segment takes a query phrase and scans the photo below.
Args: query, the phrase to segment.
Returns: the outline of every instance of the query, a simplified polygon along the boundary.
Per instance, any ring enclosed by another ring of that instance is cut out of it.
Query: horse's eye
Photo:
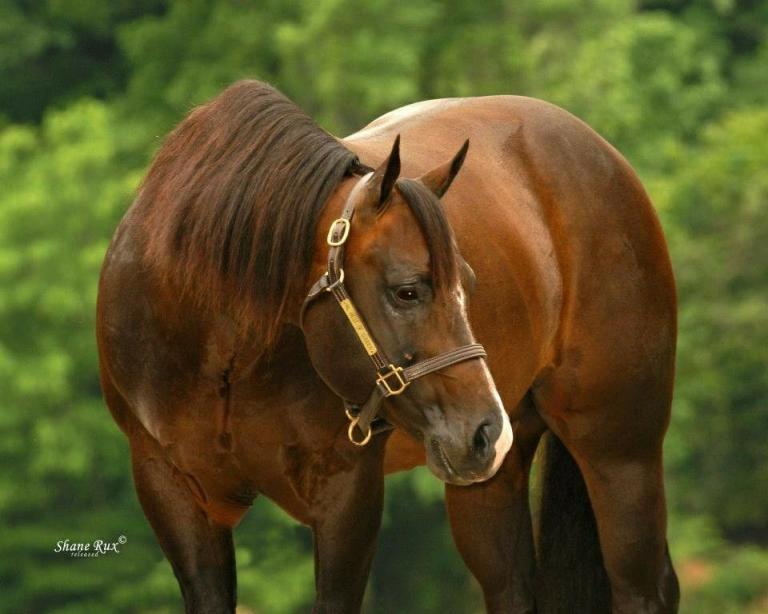
[[[400,301],[407,302],[414,302],[419,300],[419,295],[415,288],[411,287],[401,287],[396,290],[395,295]]]

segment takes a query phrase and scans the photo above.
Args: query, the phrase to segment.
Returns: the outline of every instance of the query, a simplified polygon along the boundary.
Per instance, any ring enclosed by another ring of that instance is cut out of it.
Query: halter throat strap
[[[464,345],[406,367],[396,365],[390,361],[375,341],[347,291],[345,285],[343,262],[345,246],[349,236],[359,192],[365,188],[372,173],[368,173],[358,182],[350,193],[340,217],[331,223],[326,240],[329,247],[327,265],[327,270],[311,288],[302,306],[301,315],[302,324],[305,311],[310,303],[327,292],[332,295],[341,308],[376,371],[376,382],[373,390],[363,405],[355,405],[342,398],[346,414],[349,419],[348,436],[351,442],[358,446],[365,446],[375,433],[388,431],[395,428],[378,415],[381,403],[385,398],[401,394],[415,380],[426,375],[467,360],[487,357],[482,345],[475,343]]]

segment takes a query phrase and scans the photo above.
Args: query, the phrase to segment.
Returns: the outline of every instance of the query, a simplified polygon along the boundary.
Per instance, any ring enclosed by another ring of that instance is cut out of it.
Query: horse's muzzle
[[[440,479],[448,483],[459,485],[466,485],[487,480],[496,474],[511,446],[513,438],[512,431],[508,417],[503,410],[496,410],[485,417],[478,423],[464,432],[469,434],[454,438],[448,435],[431,434],[425,441],[427,464],[432,472]]]

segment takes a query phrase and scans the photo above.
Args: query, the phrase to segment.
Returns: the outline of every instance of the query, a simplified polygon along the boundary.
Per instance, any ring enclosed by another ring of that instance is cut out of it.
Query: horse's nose
[[[489,461],[490,457],[495,454],[494,443],[498,437],[501,431],[501,425],[498,419],[485,418],[476,429],[472,438],[471,447],[475,458],[475,462],[482,466]]]
[[[480,418],[464,424],[461,429],[462,435],[452,436],[444,432],[439,435],[432,433],[427,446],[427,461],[431,469],[440,479],[453,484],[464,485],[489,479],[497,472],[511,446],[513,437],[509,420],[503,409],[499,408],[494,411],[481,414]]]

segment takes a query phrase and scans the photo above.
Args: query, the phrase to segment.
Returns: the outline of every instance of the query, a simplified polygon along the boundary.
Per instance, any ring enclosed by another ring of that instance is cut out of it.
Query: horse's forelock
[[[396,185],[398,190],[414,215],[426,242],[430,257],[432,281],[434,288],[438,291],[452,287],[456,282],[458,273],[455,242],[452,230],[445,214],[443,206],[439,200],[428,188],[418,181],[410,179],[399,179]]]

